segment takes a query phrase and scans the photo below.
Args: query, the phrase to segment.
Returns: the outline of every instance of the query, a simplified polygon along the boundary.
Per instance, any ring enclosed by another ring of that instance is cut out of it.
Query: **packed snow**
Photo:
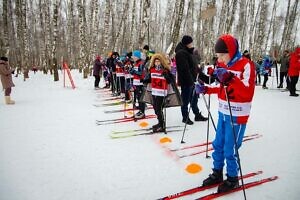
[[[112,131],[139,129],[141,122],[148,122],[148,128],[157,123],[156,119],[147,119],[136,122],[132,122],[101,126],[96,125],[96,120],[123,118],[124,112],[108,114],[103,112],[109,110],[122,109],[125,105],[98,107],[93,105],[101,105],[111,94],[104,90],[94,90],[93,86],[94,78],[83,79],[81,74],[75,70],[71,71],[76,86],[73,90],[67,81],[67,87],[63,87],[62,73],[60,73],[60,81],[54,82],[52,76],[40,73],[30,73],[30,78],[24,82],[21,76],[12,78],[15,84],[11,97],[16,101],[16,105],[4,105],[4,96],[0,103],[0,200],[109,200],[122,199],[127,200],[156,199],[194,187],[199,186],[211,171],[212,159],[206,159],[204,153],[179,159],[167,149],[205,142],[207,133],[207,122],[196,122],[191,126],[187,126],[184,138],[185,144],[180,143],[183,131],[166,134],[145,135],[120,139],[111,139],[110,135]],[[263,90],[260,85],[256,87],[251,114],[246,131],[246,135],[257,133],[263,136],[244,143],[240,149],[240,155],[243,173],[252,172],[262,170],[262,174],[255,177],[243,180],[246,182],[277,175],[279,180],[246,190],[247,199],[296,200],[300,198],[300,156],[299,152],[300,108],[300,97],[290,97],[289,93],[276,89],[276,80],[271,78],[268,82],[269,90]],[[182,125],[180,108],[167,108],[167,126]],[[211,112],[216,124],[218,100],[216,96],[211,95]],[[194,174],[188,173],[185,169],[190,163],[196,163],[202,167],[202,171]],[[243,199],[243,191],[219,198],[223,199],[238,200]],[[180,199],[194,199],[217,190],[215,188]],[[200,96],[198,104],[203,114],[208,115],[203,99]],[[160,139],[167,136],[173,142],[161,144]],[[213,126],[210,126],[209,141],[213,140],[214,136]],[[205,149],[205,146],[192,149],[184,152],[191,152]],[[146,114],[154,114],[153,110],[146,110]],[[191,112],[190,116],[193,121],[194,116]],[[127,111],[126,115],[133,114]],[[299,82],[296,88],[300,88]]]

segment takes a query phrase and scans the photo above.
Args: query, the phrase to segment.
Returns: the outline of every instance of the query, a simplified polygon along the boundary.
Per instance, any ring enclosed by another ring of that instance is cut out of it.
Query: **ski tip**
[[[272,176],[272,177],[267,178],[270,180],[276,180],[280,177],[276,176]]]

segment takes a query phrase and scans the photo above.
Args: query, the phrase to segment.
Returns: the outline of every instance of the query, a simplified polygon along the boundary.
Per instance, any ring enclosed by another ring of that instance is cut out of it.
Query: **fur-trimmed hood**
[[[162,66],[166,69],[170,71],[171,69],[171,68],[170,64],[168,60],[165,56],[166,55],[164,55],[160,53],[158,53],[154,54],[151,58],[150,64],[150,68],[153,67],[154,67],[154,61],[157,59],[159,59],[161,63]]]

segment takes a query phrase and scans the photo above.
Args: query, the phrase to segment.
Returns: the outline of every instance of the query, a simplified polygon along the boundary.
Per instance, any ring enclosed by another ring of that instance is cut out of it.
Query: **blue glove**
[[[216,75],[218,79],[220,82],[221,83],[225,85],[227,85],[229,82],[230,84],[230,82],[234,76],[235,75],[227,70],[228,69],[222,68],[217,68],[216,70],[215,68],[214,75]]]
[[[206,86],[202,83],[198,83],[198,81],[195,85],[195,90],[196,94],[205,94],[207,91],[207,86]]]

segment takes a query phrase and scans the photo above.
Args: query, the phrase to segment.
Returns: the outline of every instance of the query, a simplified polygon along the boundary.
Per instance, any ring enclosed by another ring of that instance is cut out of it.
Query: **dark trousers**
[[[112,74],[111,72],[111,89],[112,93],[118,92],[116,90],[116,85],[117,87],[116,82],[117,84],[116,74]]]
[[[94,87],[99,87],[100,77],[99,75],[94,75],[95,78]]]
[[[5,96],[10,96],[11,92],[11,88],[6,88],[5,91]]]
[[[298,81],[299,77],[300,76],[290,76],[290,87],[289,88],[291,96],[292,95],[296,94],[296,85]]]
[[[132,83],[133,79],[132,78],[128,78],[126,79],[125,80],[125,100],[130,100],[130,91],[132,87]],[[136,100],[133,101],[136,102]]]
[[[194,86],[181,86],[181,96],[183,103],[181,107],[181,111],[183,119],[186,120],[189,116],[188,107],[189,103],[191,107],[193,112],[195,115],[199,114],[198,101],[198,96],[194,91]]]
[[[120,93],[125,93],[125,77],[123,76],[119,77],[117,77],[117,92]]]
[[[164,101],[165,98],[162,96],[158,96],[152,95],[153,103],[153,107],[158,120],[158,124],[159,122],[160,126],[164,126],[165,125],[163,113]]]
[[[268,76],[270,76],[268,74],[264,74],[264,76],[263,87],[266,87],[266,84],[268,80]]]
[[[145,111],[145,103],[143,102],[141,102],[141,97],[143,90],[143,85],[134,86],[137,88],[134,90],[134,94],[136,98],[138,101],[138,108],[143,114]]]
[[[282,87],[283,85],[283,81],[285,77],[286,79],[287,88],[289,88],[289,80],[287,76],[287,72],[280,72],[280,80],[279,87]]]
[[[256,73],[256,78],[255,83],[257,84],[261,84],[261,76],[259,72]]]

